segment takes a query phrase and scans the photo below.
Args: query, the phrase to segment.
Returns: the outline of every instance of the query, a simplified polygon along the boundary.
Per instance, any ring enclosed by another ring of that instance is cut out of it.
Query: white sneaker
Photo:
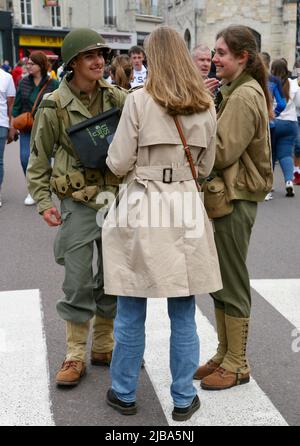
[[[294,197],[295,195],[293,183],[293,181],[287,181],[286,184],[286,197]]]
[[[36,204],[36,203],[33,199],[30,194],[28,194],[24,201],[24,205],[29,206]]]
[[[273,199],[273,195],[272,192],[269,192],[265,198],[265,201],[269,201]]]
[[[2,207],[2,203],[1,192],[0,193],[0,207]]]

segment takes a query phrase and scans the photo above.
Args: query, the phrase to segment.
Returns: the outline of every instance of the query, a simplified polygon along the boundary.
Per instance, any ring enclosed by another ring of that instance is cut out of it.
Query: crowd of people
[[[57,386],[76,386],[86,371],[87,339],[93,322],[91,365],[110,366],[112,384],[106,395],[106,403],[123,415],[137,414],[136,392],[145,349],[145,324],[148,298],[166,298],[171,326],[170,348],[171,394],[174,405],[172,416],[175,421],[187,421],[201,406],[193,380],[201,380],[202,389],[219,391],[250,382],[250,367],[246,352],[251,312],[250,282],[246,262],[252,229],[255,223],[258,203],[270,198],[273,184],[273,170],[278,160],[284,176],[286,196],[293,197],[300,178],[300,143],[296,109],[300,107],[300,90],[297,79],[290,79],[285,59],[274,60],[269,73],[270,58],[267,53],[259,54],[253,33],[246,26],[230,26],[217,34],[214,51],[202,43],[190,54],[182,37],[172,28],[162,26],[152,32],[145,42],[145,49],[136,46],[110,60],[111,50],[101,35],[91,29],[75,29],[65,37],[62,47],[63,68],[58,76],[50,75],[47,57],[41,52],[33,52],[26,62],[27,75],[23,77],[22,65],[17,65],[20,77],[16,89],[13,79],[4,69],[0,70],[0,81],[2,85],[1,108],[0,187],[3,179],[3,153],[5,145],[20,136],[20,156],[29,191],[24,204],[34,204],[48,226],[58,228],[54,245],[55,261],[65,268],[63,294],[57,304],[58,315],[66,322],[66,356],[56,376]],[[83,159],[69,135],[80,123],[86,127],[116,108],[123,112],[106,156],[105,170]],[[195,296],[199,294],[210,294],[214,305],[218,339],[217,353],[205,364],[199,366],[199,341],[195,319]],[[33,127],[17,133],[17,117],[28,112],[34,117]],[[163,223],[167,212],[173,209],[169,199],[174,195],[183,206],[166,227]],[[99,227],[97,216],[100,209],[105,211],[104,225]],[[153,197],[161,197],[162,205],[154,210]],[[93,272],[94,246],[97,250],[97,272]],[[51,194],[58,196],[60,209],[56,207]],[[204,193],[204,205],[199,194],[202,186]],[[109,195],[112,199],[110,209],[106,202]],[[149,219],[149,203],[153,212]]]

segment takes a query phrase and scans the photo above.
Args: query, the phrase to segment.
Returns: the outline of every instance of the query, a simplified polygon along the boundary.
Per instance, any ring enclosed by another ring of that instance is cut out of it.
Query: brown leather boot
[[[245,384],[250,381],[250,377],[249,373],[243,374],[239,373],[235,373],[228,371],[221,367],[220,367],[215,370],[216,371],[205,378],[201,381],[201,388],[205,390],[221,390],[228,389],[235,386]]]
[[[91,354],[91,364],[97,366],[110,366],[111,361],[112,357],[112,352],[102,353],[97,353],[92,351]]]
[[[207,376],[211,374],[218,368],[220,364],[215,363],[213,360],[209,360],[205,365],[199,367],[195,373],[193,377],[194,380],[201,380]]]
[[[70,360],[68,361],[64,361],[61,368],[56,376],[56,384],[59,386],[76,386],[79,382],[81,378],[85,373],[86,369],[85,363],[81,361]]]

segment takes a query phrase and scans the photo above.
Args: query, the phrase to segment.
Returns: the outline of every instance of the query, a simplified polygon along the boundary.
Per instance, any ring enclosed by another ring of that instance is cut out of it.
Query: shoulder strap
[[[182,142],[183,146],[185,152],[191,169],[193,177],[195,181],[197,189],[200,192],[201,189],[199,184],[198,181],[197,175],[194,163],[190,149],[187,143],[181,126],[177,116],[174,117],[175,124],[176,126]]]
[[[56,112],[59,122],[60,127],[60,131],[63,132],[70,126],[68,115],[66,111],[62,108],[60,100],[59,93],[58,89],[57,89],[51,93],[56,105]],[[72,147],[64,144],[63,146],[62,146],[65,151],[77,161],[79,160],[78,156],[77,156]],[[62,123],[64,125],[64,129],[62,125]]]
[[[49,78],[40,91],[34,103],[33,107],[31,111],[32,116],[33,114],[35,109],[37,105],[38,101],[42,94],[45,89],[50,82],[51,80],[51,78]]]

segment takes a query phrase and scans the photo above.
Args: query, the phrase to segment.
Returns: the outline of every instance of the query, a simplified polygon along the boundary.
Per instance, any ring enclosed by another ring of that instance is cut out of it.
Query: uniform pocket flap
[[[225,189],[225,185],[223,179],[219,177],[215,177],[215,178],[207,182],[206,185],[207,189],[212,193],[224,193]]]

